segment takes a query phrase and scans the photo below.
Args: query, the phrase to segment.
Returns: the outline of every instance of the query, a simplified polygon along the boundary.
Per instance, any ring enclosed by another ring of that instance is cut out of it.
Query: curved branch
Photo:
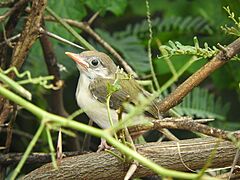
[[[53,84],[56,86],[63,83],[60,76],[60,73],[56,56],[55,55],[52,44],[48,38],[49,37],[45,34],[42,34],[40,38],[40,41],[44,56],[45,62],[46,63],[49,74],[54,76]],[[64,107],[63,98],[63,88],[58,89],[60,90],[52,90],[51,102],[50,102],[53,113],[56,114],[60,115],[64,117],[65,117],[69,116]]]
[[[181,117],[179,118],[166,118],[159,120],[153,120],[151,124],[150,123],[146,124],[129,127],[129,132],[130,132],[132,136],[133,136],[140,133],[138,132],[145,132],[151,130],[157,129],[160,130],[164,128],[169,129],[174,129],[185,130],[195,132],[197,132],[214,137],[227,140],[229,141],[233,141],[234,139],[239,140],[240,140],[240,135],[239,131],[232,132],[230,131],[224,131],[224,130],[208,126],[208,125],[198,123],[197,120],[192,120],[191,118],[185,117]]]
[[[217,69],[221,67],[225,64],[232,58],[236,55],[240,53],[240,38],[238,38],[224,49],[221,51],[206,64],[196,72],[192,75],[184,82],[174,91],[165,98],[158,104],[159,112],[163,113],[167,111],[181,102],[184,97],[195,87],[197,86],[204,80],[213,72]]]
[[[196,138],[198,139],[182,140],[179,142],[179,146],[177,146],[177,142],[155,142],[137,146],[137,151],[144,156],[164,167],[182,171],[188,171],[186,167],[193,169],[193,170],[200,169],[205,165],[212,151],[216,148],[216,154],[211,164],[211,168],[216,168],[230,166],[234,158],[236,151],[236,149],[232,143],[225,141],[220,141],[214,138]],[[27,180],[32,178],[37,179],[113,179],[123,179],[127,171],[130,164],[121,162],[119,159],[105,152],[99,153],[91,153],[63,159],[59,165],[59,169],[57,170],[53,169],[51,162],[33,171],[24,177],[23,179]],[[142,166],[139,166],[133,177],[140,177],[154,174],[152,171]],[[180,154],[182,158],[181,161]]]

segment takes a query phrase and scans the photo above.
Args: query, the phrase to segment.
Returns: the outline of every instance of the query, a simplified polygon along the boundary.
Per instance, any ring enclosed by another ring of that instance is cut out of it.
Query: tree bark
[[[237,149],[235,147],[231,142],[225,141],[210,137],[206,138],[199,138],[179,141],[179,147],[176,142],[171,141],[169,142],[160,142],[148,143],[144,145],[137,145],[137,150],[140,154],[152,160],[163,167],[181,171],[189,171],[186,166],[193,170],[200,169],[208,162],[212,152],[216,149],[216,153],[211,163],[210,167],[215,168],[230,166],[232,163]],[[51,163],[45,165],[31,172],[24,177],[25,180],[32,179],[108,179],[123,179],[129,167],[130,163],[124,163],[113,155],[105,152],[99,153],[92,153],[66,158],[59,162],[59,169],[57,170],[53,168]],[[134,175],[134,177],[141,177],[154,174],[152,171],[140,165]],[[114,150],[115,153],[119,154],[118,152]],[[240,162],[238,159],[238,165]]]
[[[24,62],[25,58],[28,53],[29,50],[32,46],[36,40],[39,36],[39,29],[41,25],[41,22],[44,11],[47,4],[47,0],[34,0],[32,6],[31,11],[27,19],[26,23],[22,32],[19,40],[14,48],[12,56],[11,66],[14,66],[18,68],[16,69],[20,69],[20,68]]]

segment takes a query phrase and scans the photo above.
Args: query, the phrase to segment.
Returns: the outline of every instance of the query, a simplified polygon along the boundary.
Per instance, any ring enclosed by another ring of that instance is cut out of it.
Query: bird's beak
[[[89,67],[89,65],[86,61],[85,62],[86,58],[81,56],[78,54],[72,53],[70,52],[66,52],[64,53],[72,59],[84,69],[87,70]]]

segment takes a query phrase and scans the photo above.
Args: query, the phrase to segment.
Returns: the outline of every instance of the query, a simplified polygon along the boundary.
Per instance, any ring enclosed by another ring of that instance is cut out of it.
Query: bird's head
[[[103,77],[103,78],[112,76],[116,71],[117,70],[117,66],[115,65],[113,61],[109,56],[104,53],[96,51],[84,51],[83,53],[77,54],[70,52],[66,52],[65,54],[75,61],[80,72],[85,74],[86,75],[91,79],[95,79],[97,77]]]

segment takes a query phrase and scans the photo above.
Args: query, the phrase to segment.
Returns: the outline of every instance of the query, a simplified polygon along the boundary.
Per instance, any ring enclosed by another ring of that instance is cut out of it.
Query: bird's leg
[[[108,145],[106,141],[106,140],[101,138],[101,142],[99,146],[98,147],[97,153],[98,152],[102,151],[106,149],[111,149],[111,146]]]

